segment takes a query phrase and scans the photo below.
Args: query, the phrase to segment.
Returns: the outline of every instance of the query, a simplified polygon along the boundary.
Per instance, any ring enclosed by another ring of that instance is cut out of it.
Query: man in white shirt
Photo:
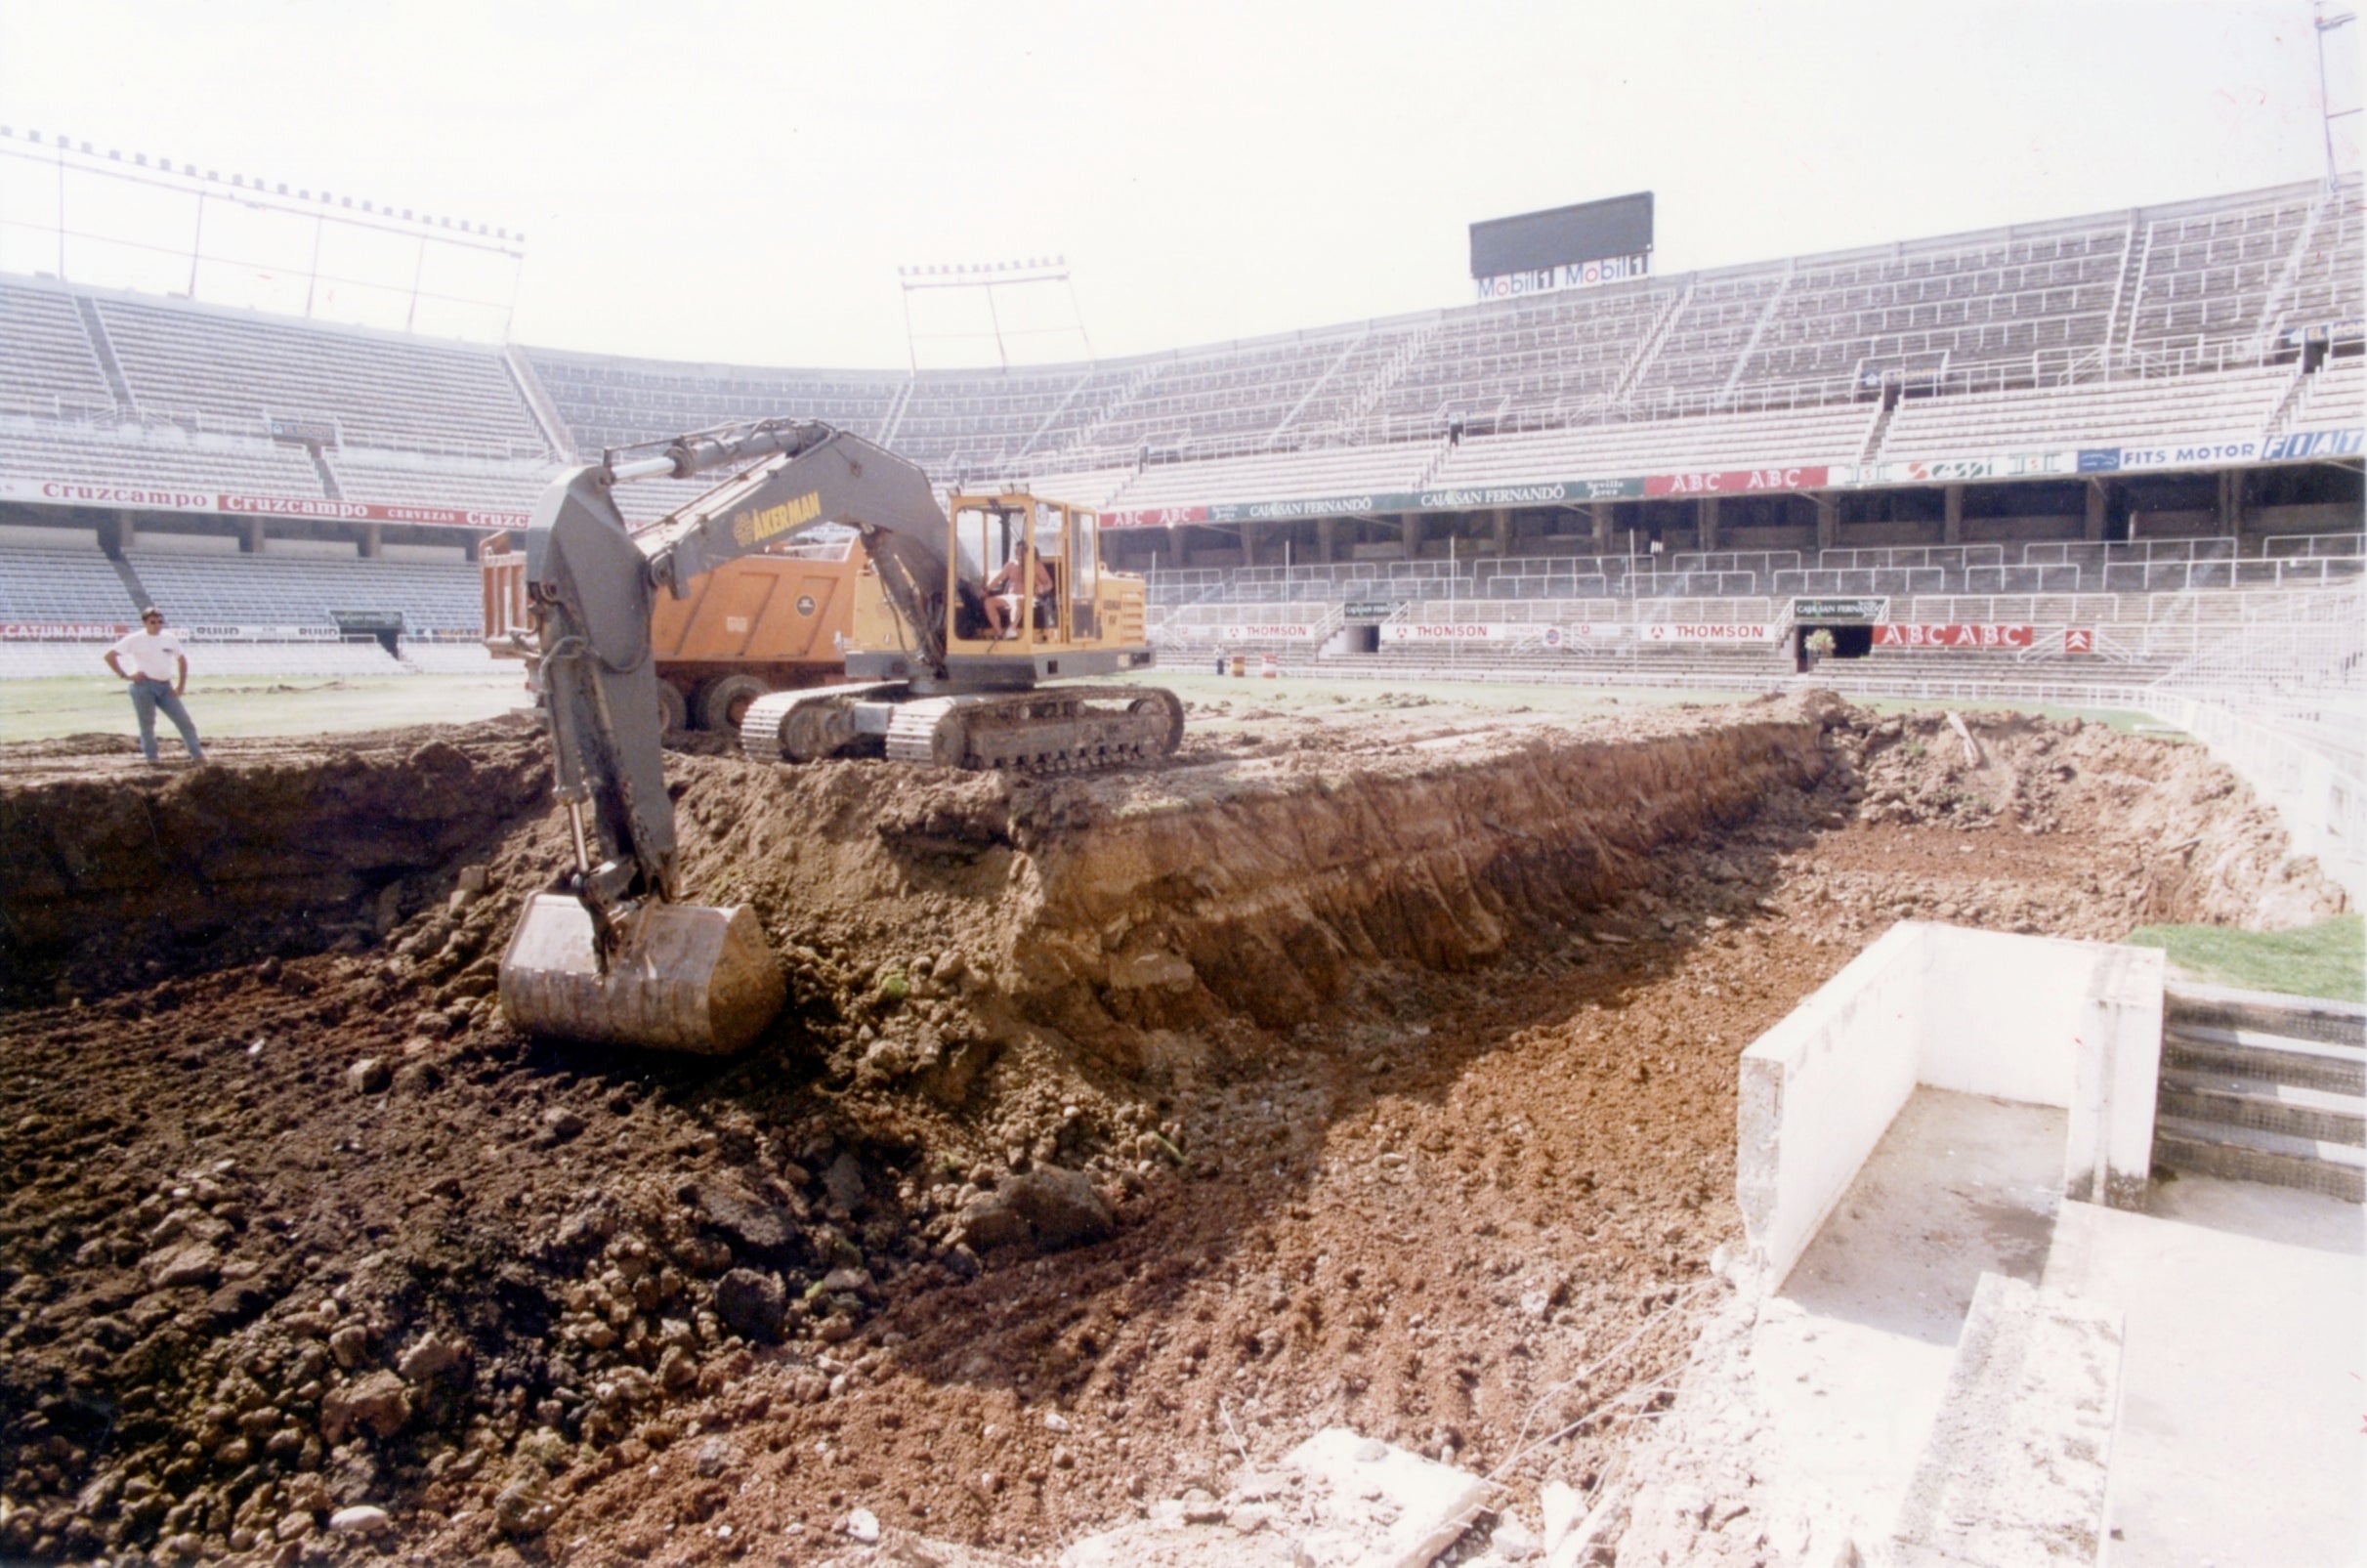
[[[163,613],[151,605],[142,613],[142,629],[120,638],[105,655],[105,662],[119,677],[127,681],[138,721],[143,752],[150,765],[159,762],[154,717],[160,707],[175,725],[192,760],[202,763],[205,759],[192,720],[179,698],[186,686],[188,667],[186,656],[177,636],[165,628]],[[127,672],[123,660],[128,659],[133,667]]]

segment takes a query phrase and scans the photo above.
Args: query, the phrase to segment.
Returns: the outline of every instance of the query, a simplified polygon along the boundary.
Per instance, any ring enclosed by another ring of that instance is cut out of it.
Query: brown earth
[[[1524,1495],[1549,1474],[1583,1485],[1660,1404],[1712,1293],[1709,1253],[1731,1239],[1734,1056],[1897,916],[2107,938],[2148,919],[2295,924],[2340,905],[2246,793],[2198,750],[2073,723],[1975,718],[1976,760],[1938,716],[1880,719],[1815,699],[1568,724],[1430,705],[1194,739],[1168,770],[1036,783],[850,763],[788,771],[708,756],[673,759],[689,883],[702,900],[750,902],[793,968],[795,1007],[754,1049],[725,1064],[543,1045],[510,1033],[490,996],[500,940],[562,855],[532,732],[497,725],[304,745],[229,743],[214,769],[151,771],[99,742],[0,747],[0,954],[13,1009],[0,1015],[0,1555],[45,1559],[820,1560],[854,1507],[898,1528],[1032,1555],[1335,1422],[1458,1459]]]

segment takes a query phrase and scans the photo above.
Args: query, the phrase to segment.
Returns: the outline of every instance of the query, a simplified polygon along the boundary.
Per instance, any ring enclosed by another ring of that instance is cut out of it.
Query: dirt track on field
[[[0,1014],[0,1553],[299,1561],[398,1553],[565,1561],[820,1560],[852,1507],[898,1527],[1032,1556],[1337,1421],[1501,1474],[1515,1505],[1547,1474],[1585,1482],[1681,1363],[1715,1246],[1732,1239],[1733,1059],[1744,1046],[1898,916],[2100,938],[2160,918],[2291,925],[2340,897],[2284,855],[2274,823],[2198,750],[2078,725],[1982,715],[1965,743],[1936,717],[1876,719],[1816,699],[1566,722],[1471,715],[1415,698],[1404,705],[1194,738],[1176,768],[1039,784],[843,763],[793,772],[705,756],[673,759],[689,883],[702,901],[751,903],[793,968],[793,1011],[746,1056],[722,1064],[537,1045],[499,1021],[491,977],[514,910],[560,863],[533,732],[500,724],[311,744],[226,742],[214,769],[148,772],[109,742],[0,747],[0,958],[12,1010]],[[333,1510],[382,1506],[383,1527],[329,1533]]]

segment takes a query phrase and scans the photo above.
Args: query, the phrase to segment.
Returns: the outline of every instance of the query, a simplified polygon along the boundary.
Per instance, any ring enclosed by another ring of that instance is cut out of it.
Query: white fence
[[[2279,812],[2295,853],[2315,856],[2325,873],[2346,891],[2354,905],[2367,904],[2367,783],[2327,751],[2291,733],[2250,720],[2215,702],[2159,692],[2145,704],[2157,717],[2194,736]]]

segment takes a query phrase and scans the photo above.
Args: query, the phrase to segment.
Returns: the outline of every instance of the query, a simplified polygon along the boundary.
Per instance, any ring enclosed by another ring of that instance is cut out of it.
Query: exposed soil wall
[[[117,986],[270,954],[317,951],[345,937],[375,940],[421,897],[404,879],[490,848],[543,806],[549,766],[529,730],[487,725],[466,738],[391,737],[333,750],[288,751],[237,746],[232,765],[126,777],[119,742],[98,753],[115,767],[98,773],[75,767],[72,747],[51,748],[41,761],[0,784],[0,994],[13,1001],[111,991]]]

